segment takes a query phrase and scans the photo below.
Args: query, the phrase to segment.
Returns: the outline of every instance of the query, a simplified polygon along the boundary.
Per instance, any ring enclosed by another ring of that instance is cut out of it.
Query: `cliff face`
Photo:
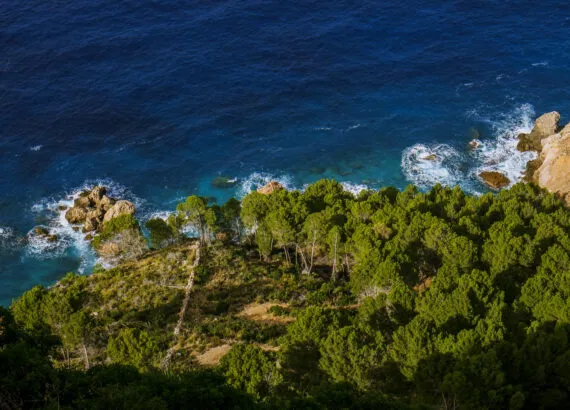
[[[556,193],[565,199],[566,203],[570,206],[570,123],[561,129],[558,124],[560,117],[559,112],[551,112],[541,116],[535,121],[535,125],[530,134],[523,134],[519,135],[519,140],[518,149],[522,151],[531,150],[537,151],[539,155],[538,159],[529,162],[527,169],[527,179],[537,184],[551,192]]]
[[[563,130],[542,140],[542,148],[539,158],[540,165],[536,170],[532,178],[537,183],[551,192],[556,193],[563,197],[568,205],[570,205],[570,123]]]

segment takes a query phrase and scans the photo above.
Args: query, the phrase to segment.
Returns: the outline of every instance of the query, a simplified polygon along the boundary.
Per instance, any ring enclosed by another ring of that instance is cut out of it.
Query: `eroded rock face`
[[[483,181],[486,184],[490,187],[494,189],[500,189],[505,187],[509,185],[511,181],[504,175],[502,173],[494,171],[484,171],[479,174],[479,176]]]
[[[109,209],[105,214],[103,219],[103,223],[110,221],[110,220],[119,216],[128,214],[133,215],[136,211],[135,205],[128,201],[124,200],[119,200],[112,206]]]
[[[542,147],[541,141],[546,138],[557,132],[560,115],[558,112],[554,111],[549,113],[544,114],[537,119],[533,128],[529,134],[519,134],[519,141],[516,148],[520,151],[540,151]]]
[[[570,197],[570,123],[560,133],[552,135],[547,138],[542,140],[542,150],[539,159],[540,165],[534,174],[532,180],[551,192],[559,194],[568,204]]]
[[[279,182],[275,181],[271,181],[263,187],[258,189],[257,192],[266,195],[270,194],[276,191],[284,188]]]

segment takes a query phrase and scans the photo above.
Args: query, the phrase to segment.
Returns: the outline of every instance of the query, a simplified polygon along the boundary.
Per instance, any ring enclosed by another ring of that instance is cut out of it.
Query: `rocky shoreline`
[[[563,127],[559,126],[560,116],[558,112],[554,111],[542,115],[536,119],[534,126],[530,133],[519,134],[517,148],[520,152],[533,151],[539,154],[537,158],[528,162],[525,173],[525,181],[535,183],[562,198],[570,207],[570,123]],[[507,177],[498,172],[493,171],[480,173],[479,177],[489,186],[494,189],[500,189],[511,184]]]
[[[65,217],[68,222],[73,225],[78,225],[83,224],[82,231],[87,234],[100,230],[104,223],[121,215],[129,214],[134,215],[136,211],[135,205],[130,202],[125,200],[117,200],[106,195],[107,189],[102,186],[96,186],[91,190],[83,191],[74,201],[74,205],[66,211]]]

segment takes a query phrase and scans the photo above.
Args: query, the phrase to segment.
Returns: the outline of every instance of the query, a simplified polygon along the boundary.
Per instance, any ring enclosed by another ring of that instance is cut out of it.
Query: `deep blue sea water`
[[[1,0],[0,5],[0,304],[5,304],[35,283],[51,284],[68,270],[88,273],[95,259],[86,243],[66,225],[56,204],[85,185],[101,182],[111,186],[113,194],[136,201],[141,219],[173,210],[179,200],[192,193],[214,196],[221,202],[275,178],[296,189],[325,176],[345,181],[347,189],[388,185],[402,187],[411,182],[427,187],[437,182],[461,186],[474,193],[485,191],[475,176],[480,169],[500,169],[515,181],[529,158],[513,150],[517,131],[528,128],[539,113],[557,109],[567,122],[570,115],[570,6],[560,1],[372,1],[213,1]],[[61,236],[56,245],[36,240],[26,244],[18,240],[39,224],[47,225]],[[217,175],[239,178],[233,189],[215,189],[210,182]],[[465,145],[479,133],[483,146],[471,153]],[[421,160],[432,152],[439,156],[436,162]]]

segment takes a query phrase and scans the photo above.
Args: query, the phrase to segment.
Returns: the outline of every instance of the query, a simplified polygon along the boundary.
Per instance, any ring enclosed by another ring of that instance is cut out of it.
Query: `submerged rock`
[[[516,148],[520,151],[536,151],[540,152],[542,148],[542,140],[556,133],[558,127],[558,123],[560,119],[560,114],[555,111],[544,114],[537,119],[531,132],[528,134],[523,133],[518,136],[519,141]]]
[[[484,171],[479,174],[479,176],[483,181],[486,184],[490,187],[494,189],[500,189],[505,187],[509,185],[511,181],[503,174],[499,172],[495,171]]]
[[[237,182],[237,178],[231,178],[223,176],[217,176],[211,181],[211,185],[216,188],[225,189],[235,186],[236,182]]]
[[[114,218],[118,217],[118,216],[130,214],[131,215],[135,214],[136,210],[135,206],[129,201],[123,200],[119,200],[112,206],[109,209],[104,215],[103,222],[107,222]]]
[[[257,191],[258,193],[266,195],[270,194],[276,191],[284,188],[279,182],[275,181],[271,181],[263,187],[259,188]]]
[[[56,242],[58,238],[57,235],[51,233],[47,228],[39,226],[40,227],[35,227],[33,231],[36,236],[44,238],[49,242]]]

